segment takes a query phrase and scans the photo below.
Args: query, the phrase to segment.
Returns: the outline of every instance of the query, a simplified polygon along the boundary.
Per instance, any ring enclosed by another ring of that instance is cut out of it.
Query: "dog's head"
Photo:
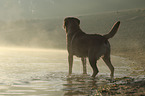
[[[74,17],[68,17],[64,19],[64,25],[63,26],[66,31],[66,34],[68,29],[70,27],[78,27],[80,24],[80,20]]]

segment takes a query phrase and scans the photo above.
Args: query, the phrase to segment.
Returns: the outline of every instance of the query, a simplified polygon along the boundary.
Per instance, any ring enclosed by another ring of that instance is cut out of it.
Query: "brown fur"
[[[73,58],[74,55],[81,58],[83,65],[83,73],[86,74],[87,74],[86,67],[86,58],[88,57],[90,64],[93,70],[92,78],[93,76],[94,78],[97,74],[99,72],[96,64],[98,59],[102,56],[102,58],[106,64],[109,68],[111,72],[111,76],[113,79],[114,73],[114,68],[112,64],[111,65],[110,56],[110,45],[108,41],[108,39],[113,37],[117,31],[119,27],[120,23],[120,21],[119,21],[116,23],[114,25],[112,29],[109,33],[105,35],[93,34],[87,34],[83,32],[80,28],[80,20],[76,18],[72,17],[66,17],[64,21],[64,28],[66,32],[67,44],[68,55],[69,67],[69,74],[73,73],[72,72]]]

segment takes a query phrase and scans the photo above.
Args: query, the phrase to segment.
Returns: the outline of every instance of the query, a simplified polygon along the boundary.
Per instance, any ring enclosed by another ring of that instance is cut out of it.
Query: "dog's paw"
[[[67,78],[72,78],[72,76],[73,75],[69,74],[68,73]]]

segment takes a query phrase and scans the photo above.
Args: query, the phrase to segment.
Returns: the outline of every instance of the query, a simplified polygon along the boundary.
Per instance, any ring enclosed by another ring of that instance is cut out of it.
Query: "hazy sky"
[[[72,16],[86,14],[102,12],[109,11],[114,11],[128,9],[141,8],[145,8],[145,0],[0,0],[0,20],[7,20],[26,19],[42,19],[59,17]]]

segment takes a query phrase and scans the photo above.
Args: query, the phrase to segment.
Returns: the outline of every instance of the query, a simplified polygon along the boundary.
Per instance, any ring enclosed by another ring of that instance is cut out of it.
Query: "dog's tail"
[[[119,27],[120,23],[120,21],[119,21],[117,22],[116,22],[109,33],[104,35],[103,36],[108,39],[113,37],[116,33]]]

